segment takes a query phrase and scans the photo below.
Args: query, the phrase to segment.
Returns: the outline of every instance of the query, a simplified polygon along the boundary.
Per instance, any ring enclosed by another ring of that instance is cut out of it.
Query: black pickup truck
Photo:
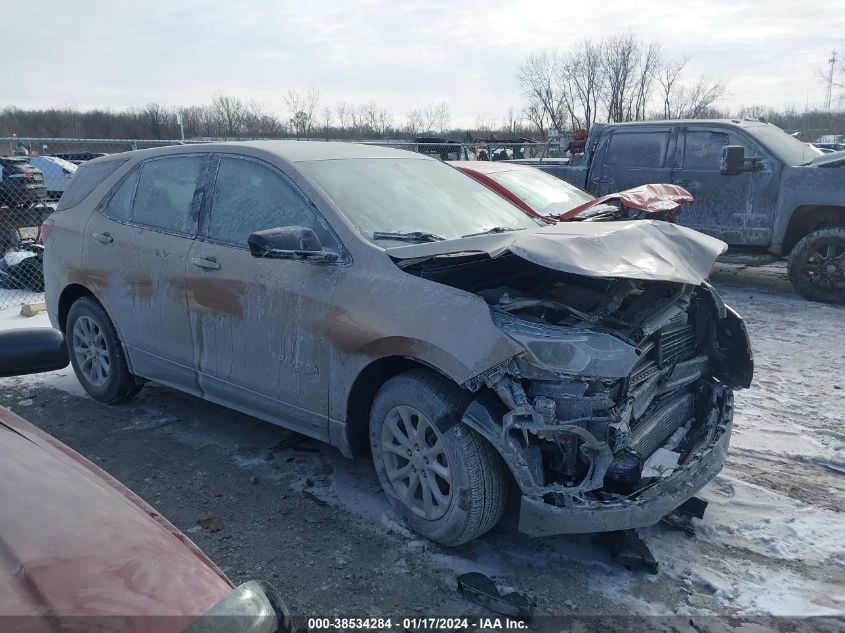
[[[691,191],[696,201],[685,206],[679,223],[724,240],[730,247],[721,261],[760,265],[787,256],[789,277],[795,288],[809,300],[845,304],[845,151],[820,155],[817,150],[768,123],[745,120],[683,120],[640,122],[593,126],[583,153],[570,161],[537,159],[514,161],[538,167],[599,196],[645,184],[675,183]]]

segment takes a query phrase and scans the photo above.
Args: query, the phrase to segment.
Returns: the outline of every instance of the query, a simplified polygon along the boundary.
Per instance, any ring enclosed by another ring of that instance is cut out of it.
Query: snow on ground
[[[49,320],[45,311],[40,312],[36,315],[32,317],[25,317],[20,314],[21,308],[19,305],[0,310],[0,331],[12,329],[39,327],[51,327]],[[7,293],[6,289],[0,292]]]

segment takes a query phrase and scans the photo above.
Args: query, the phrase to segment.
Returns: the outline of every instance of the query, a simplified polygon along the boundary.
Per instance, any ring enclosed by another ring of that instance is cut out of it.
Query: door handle
[[[683,187],[688,189],[696,187],[698,182],[690,179],[679,179],[674,181],[675,184]]]
[[[190,262],[195,266],[208,270],[219,270],[221,267],[220,263],[213,258],[194,257]]]
[[[95,240],[103,244],[109,244],[114,241],[108,232],[104,232],[100,233],[94,233],[92,236]]]

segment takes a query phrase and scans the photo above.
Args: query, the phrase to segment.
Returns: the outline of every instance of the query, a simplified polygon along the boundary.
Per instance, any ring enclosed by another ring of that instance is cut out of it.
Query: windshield
[[[543,215],[557,215],[563,213],[594,199],[594,197],[561,179],[534,168],[491,173],[487,175],[503,186],[525,202],[537,212]]]
[[[514,230],[537,227],[540,222],[465,174],[438,161],[414,159],[337,159],[301,162],[297,165],[336,205],[345,216],[369,239],[376,233],[380,244],[384,244],[384,233],[408,233],[431,234],[449,240],[502,227]]]
[[[761,125],[742,128],[790,165],[804,165],[818,156],[818,152],[810,145],[793,137],[774,125]]]

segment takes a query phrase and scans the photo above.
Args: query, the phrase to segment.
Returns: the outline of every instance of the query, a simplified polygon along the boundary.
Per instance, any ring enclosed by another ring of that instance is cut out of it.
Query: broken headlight
[[[610,334],[579,328],[557,326],[524,320],[502,312],[492,311],[492,318],[497,327],[524,346],[529,353],[517,361],[552,372],[600,378],[623,378],[629,375],[638,357],[636,348],[617,337]]]

